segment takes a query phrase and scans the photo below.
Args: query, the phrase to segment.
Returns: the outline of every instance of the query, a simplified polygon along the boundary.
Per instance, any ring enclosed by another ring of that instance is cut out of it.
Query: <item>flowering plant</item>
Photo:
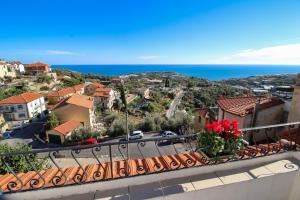
[[[229,122],[228,120],[223,120],[221,121],[216,121],[210,124],[206,124],[206,130],[202,132],[199,138],[198,139],[198,149],[200,149],[210,156],[213,157],[221,155],[229,155],[234,154],[236,150],[240,149],[243,145],[242,140],[241,133],[238,129],[238,122],[236,121]]]

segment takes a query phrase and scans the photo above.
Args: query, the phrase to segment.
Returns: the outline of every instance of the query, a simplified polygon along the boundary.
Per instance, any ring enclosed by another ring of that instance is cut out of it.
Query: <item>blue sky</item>
[[[19,60],[26,63],[37,61],[42,61],[52,64],[135,64],[139,63],[152,64],[160,63],[183,64],[217,63],[274,64],[300,64],[300,0],[145,0],[25,0],[11,0],[1,2],[0,20],[1,24],[0,39],[0,58],[7,60]]]

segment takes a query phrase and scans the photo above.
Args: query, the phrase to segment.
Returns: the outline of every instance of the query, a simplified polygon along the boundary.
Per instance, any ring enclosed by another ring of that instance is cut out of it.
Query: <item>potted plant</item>
[[[236,151],[243,147],[242,137],[241,133],[238,129],[238,122],[236,121],[229,122],[228,120],[224,120],[220,121],[216,121],[210,124],[206,124],[206,129],[202,132],[198,138],[198,150],[202,152],[205,155],[210,158],[221,157],[233,157]]]

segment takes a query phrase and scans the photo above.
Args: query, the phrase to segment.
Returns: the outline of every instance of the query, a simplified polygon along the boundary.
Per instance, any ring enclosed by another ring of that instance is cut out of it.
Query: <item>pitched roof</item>
[[[80,126],[81,126],[81,123],[79,121],[75,120],[72,120],[68,121],[54,128],[53,130],[63,135],[65,135],[69,133]]]
[[[89,108],[89,109],[93,107],[93,102],[90,98],[90,97],[83,95],[76,94],[68,98],[68,101],[67,99],[66,103],[79,106],[82,107]]]
[[[276,97],[255,96],[245,96],[243,97],[239,97],[227,98],[221,97],[217,102],[220,108],[225,111],[230,113],[233,114],[241,116],[245,116],[252,113],[256,104],[260,101],[259,108],[260,110],[265,109],[285,103],[282,100]]]
[[[29,93],[25,93],[9,97],[0,101],[0,104],[22,104],[31,102],[42,97],[44,97],[40,94],[36,93],[32,93],[28,92]]]
[[[105,86],[101,83],[99,82],[94,82],[89,85],[90,86],[91,86],[95,88],[100,88]]]
[[[72,87],[65,88],[57,91],[53,91],[47,94],[47,97],[63,97],[69,94],[74,93],[82,89],[83,87],[84,89],[84,85],[82,84],[78,85],[76,85]]]
[[[110,97],[110,93],[112,90],[112,88],[97,88],[94,94],[92,95],[95,97]]]
[[[25,66],[26,70],[49,70],[49,65],[44,63],[38,62],[36,63],[30,64],[26,64]]]
[[[81,84],[77,85],[73,86],[73,88],[76,90],[74,91],[79,91],[84,88],[84,84]]]

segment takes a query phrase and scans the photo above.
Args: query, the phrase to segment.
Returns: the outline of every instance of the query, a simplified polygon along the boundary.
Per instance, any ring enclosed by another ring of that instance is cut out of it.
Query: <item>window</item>
[[[25,118],[27,116],[23,113],[21,113],[17,116],[19,116],[19,118]]]
[[[202,119],[200,115],[198,118],[198,122],[201,123]]]
[[[5,110],[5,107],[4,106],[0,106],[0,110]]]
[[[23,105],[19,105],[16,107],[20,110],[24,109],[23,108]]]

